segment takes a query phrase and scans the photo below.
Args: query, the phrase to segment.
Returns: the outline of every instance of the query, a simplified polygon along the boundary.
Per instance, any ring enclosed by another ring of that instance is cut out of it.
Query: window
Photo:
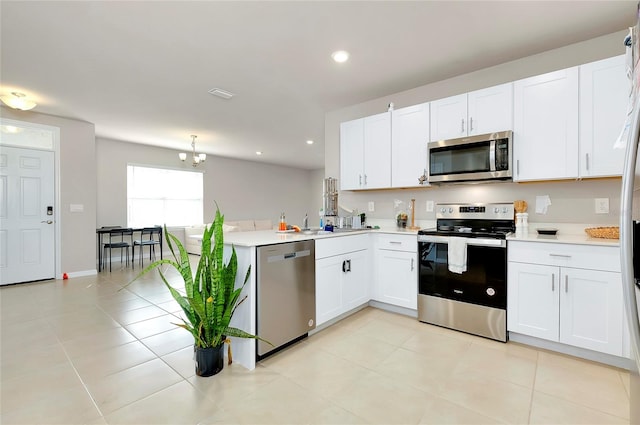
[[[203,223],[203,174],[198,172],[146,167],[134,165],[127,165],[127,204],[128,216],[127,221],[129,227],[140,227],[156,225],[181,226]]]

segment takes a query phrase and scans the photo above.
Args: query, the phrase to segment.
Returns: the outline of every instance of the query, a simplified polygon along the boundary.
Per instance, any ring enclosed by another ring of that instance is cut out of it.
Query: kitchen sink
[[[363,231],[368,229],[363,229],[345,228],[334,228],[333,232],[335,233],[339,233],[358,232]]]
[[[342,233],[357,232],[366,230],[368,229],[364,229],[342,228],[335,228],[334,226],[333,232],[326,231],[321,229],[302,230],[301,233],[307,235],[327,234],[334,233]]]

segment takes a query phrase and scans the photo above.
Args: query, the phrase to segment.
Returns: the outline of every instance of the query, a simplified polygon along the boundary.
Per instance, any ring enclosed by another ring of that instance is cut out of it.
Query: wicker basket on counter
[[[601,227],[585,228],[585,232],[590,236],[596,238],[615,239],[619,239],[619,229],[618,225],[613,227]]]

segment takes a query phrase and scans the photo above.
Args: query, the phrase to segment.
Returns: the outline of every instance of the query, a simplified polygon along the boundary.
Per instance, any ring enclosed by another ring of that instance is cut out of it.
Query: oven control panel
[[[493,203],[489,204],[436,204],[436,219],[473,219],[496,220],[512,220],[514,217],[514,208],[513,203]]]

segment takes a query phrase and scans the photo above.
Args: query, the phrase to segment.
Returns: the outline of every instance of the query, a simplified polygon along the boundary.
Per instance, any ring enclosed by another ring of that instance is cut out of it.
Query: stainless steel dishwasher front
[[[309,331],[315,328],[316,311],[315,300],[315,240],[305,240],[257,247],[257,334],[273,344],[272,346],[258,339],[257,346],[257,355],[259,359],[278,350],[289,343],[306,336]]]

